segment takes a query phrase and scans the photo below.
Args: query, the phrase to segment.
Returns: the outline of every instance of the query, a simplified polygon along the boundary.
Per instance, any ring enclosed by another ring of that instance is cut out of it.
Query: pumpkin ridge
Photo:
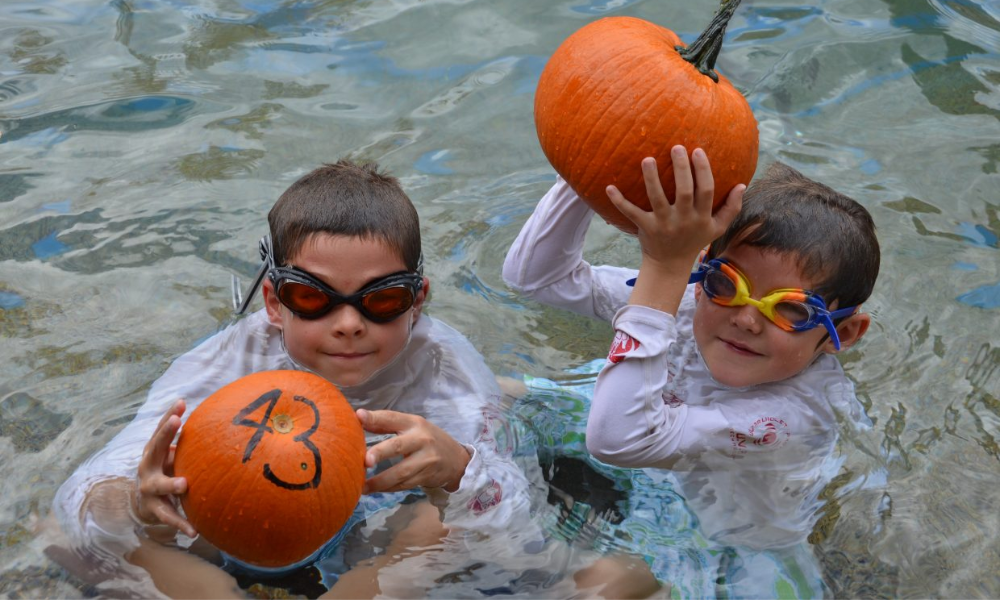
[[[591,156],[604,156],[615,162],[616,155],[621,147],[630,142],[634,127],[616,129],[620,134],[613,147],[606,150],[603,141],[595,152]],[[581,187],[588,190],[597,185],[602,185],[597,180],[597,175],[601,174],[602,170],[592,169],[585,172],[593,173],[594,177],[589,180],[581,179]],[[625,196],[629,201],[642,207],[642,199],[645,198],[647,210],[650,205],[644,185],[641,190],[641,197],[635,197],[634,191],[629,190],[630,196]],[[660,87],[646,89],[644,94],[634,101],[636,105],[640,104],[647,98],[662,93]],[[659,152],[648,153],[658,160],[658,169],[663,167],[659,165],[660,159]],[[636,169],[639,165],[624,165],[629,170]],[[662,121],[664,113],[660,113],[659,121],[656,121],[657,125]],[[652,130],[661,133],[657,126],[652,128]],[[611,136],[607,135],[604,140],[611,140]],[[658,85],[666,85],[661,80]],[[627,191],[619,187],[623,194]],[[609,184],[603,183],[602,188]],[[652,141],[653,145],[659,145]]]
[[[579,136],[580,143],[574,146],[571,154],[572,168],[566,175],[567,180],[574,179],[577,187],[573,189],[583,196],[591,196],[596,193],[591,188],[598,184],[597,178],[605,174],[599,169],[593,169],[599,162],[613,160],[613,152],[627,139],[630,129],[614,130],[619,134],[616,141],[610,134],[613,132],[599,132],[594,128],[589,128],[583,136]],[[629,90],[621,90],[594,119],[599,120],[609,113],[617,114],[616,106],[622,103],[634,102],[629,96]],[[617,172],[609,181],[600,182],[602,187],[617,182]],[[579,119],[589,121],[591,118],[588,113],[581,113]],[[609,145],[613,145],[610,149],[604,150]],[[582,171],[582,176],[575,175]],[[593,173],[593,178],[587,175]]]
[[[222,477],[216,477],[211,480],[213,484],[206,492],[203,496],[212,500],[208,503],[214,506],[228,506],[232,505],[232,500],[235,495],[241,493],[240,486],[232,483],[239,478],[240,474],[238,469],[229,469],[224,473]],[[217,532],[219,528],[218,525],[223,513],[212,515],[210,528]],[[220,502],[220,498],[225,498],[225,502]],[[203,480],[202,485],[206,484]],[[221,489],[221,492],[215,492]],[[228,495],[226,492],[228,487]]]
[[[583,106],[578,108],[579,112],[573,115],[571,121],[574,126],[578,122],[598,122],[613,109],[616,103],[624,97],[629,90],[619,90],[611,86],[607,86],[597,91],[604,92],[599,96],[589,99]],[[597,153],[585,151],[591,144],[591,140],[597,133],[595,129],[591,128],[583,135],[573,136],[572,142],[577,140],[578,143],[568,145],[561,155],[567,157],[577,167],[576,161],[586,154],[588,160],[596,160]],[[602,66],[613,74],[617,71],[645,61],[645,55],[629,54],[629,60],[610,66],[610,62],[604,62]],[[617,92],[612,101],[604,104],[603,110],[599,113],[593,113],[586,111],[587,107],[601,108],[601,100]],[[580,91],[589,94],[594,94],[593,85],[580,85]],[[580,184],[581,188],[587,189],[591,184]],[[601,72],[591,74],[596,78]]]
[[[601,60],[598,65],[599,71],[591,71],[589,79],[579,84],[572,96],[564,97],[562,90],[554,94],[559,100],[561,106],[570,106],[578,109],[599,106],[600,100],[614,91],[613,86],[607,86],[596,91],[605,92],[600,96],[589,98],[595,91],[592,82],[596,75],[602,72],[609,71],[613,76],[615,69],[609,66],[609,61]],[[564,163],[564,157],[570,162],[574,161],[581,148],[585,148],[590,136],[570,135],[567,139],[567,144],[557,152],[557,158],[555,162]],[[592,34],[588,37],[598,37],[608,22],[619,22],[628,23],[634,19],[627,17],[607,17],[592,24],[587,32]],[[562,111],[554,119],[563,125],[568,121],[573,124],[584,116],[575,112],[571,114],[566,111]],[[554,75],[565,87],[569,78],[563,73],[558,72]],[[634,53],[629,53],[625,59],[628,63],[637,62],[642,59]],[[593,61],[594,52],[586,52],[586,60],[588,64]],[[586,45],[582,43],[573,49],[577,53],[584,53],[579,47]],[[584,96],[585,102],[578,100],[579,96]],[[553,126],[552,130],[561,129]]]

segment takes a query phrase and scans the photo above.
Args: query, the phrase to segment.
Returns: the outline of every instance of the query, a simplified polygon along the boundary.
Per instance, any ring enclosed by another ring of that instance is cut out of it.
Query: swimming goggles
[[[266,275],[272,283],[278,300],[298,317],[305,319],[319,319],[341,304],[349,304],[358,310],[366,319],[378,323],[388,323],[412,308],[419,290],[423,287],[422,266],[422,255],[416,272],[401,272],[388,275],[369,284],[354,294],[342,295],[308,272],[293,266],[274,267],[270,237],[266,236],[258,243],[263,263],[246,297],[239,293],[238,280],[234,280],[234,304],[237,316],[244,314]]]
[[[755,307],[768,319],[783,330],[791,332],[806,331],[821,325],[825,327],[838,351],[841,347],[834,320],[852,315],[857,310],[856,306],[829,311],[822,297],[810,291],[796,288],[788,288],[771,291],[759,300],[752,298],[750,282],[744,274],[724,259],[718,258],[700,262],[697,270],[689,277],[689,283],[701,283],[703,291],[710,300],[718,305],[732,307],[751,305]],[[634,286],[636,279],[627,280],[627,285]]]

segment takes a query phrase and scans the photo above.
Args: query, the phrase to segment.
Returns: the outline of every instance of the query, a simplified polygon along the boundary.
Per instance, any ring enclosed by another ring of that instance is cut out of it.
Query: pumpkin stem
[[[694,65],[703,74],[711,78],[714,82],[718,82],[718,75],[714,70],[716,61],[721,50],[724,33],[730,19],[742,0],[723,0],[723,4],[705,31],[688,47],[676,46],[682,58]]]

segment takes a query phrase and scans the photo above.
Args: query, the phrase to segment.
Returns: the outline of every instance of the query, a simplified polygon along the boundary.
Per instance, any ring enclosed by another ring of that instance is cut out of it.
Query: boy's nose
[[[732,324],[740,328],[755,334],[761,332],[763,325],[762,321],[765,317],[761,314],[757,308],[748,304],[742,306],[732,307],[734,312],[731,319]]]
[[[364,334],[366,327],[366,322],[364,318],[358,310],[349,304],[343,304],[333,309],[329,317],[331,320],[331,326],[332,334],[337,337],[358,337]]]

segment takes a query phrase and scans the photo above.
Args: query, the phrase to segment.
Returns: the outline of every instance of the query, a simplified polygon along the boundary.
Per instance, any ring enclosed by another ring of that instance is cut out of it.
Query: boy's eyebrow
[[[363,282],[361,286],[357,289],[363,289],[374,283],[394,275],[409,273],[406,269],[403,270],[390,272],[385,274],[373,277]],[[339,292],[342,291],[335,288],[323,277],[317,274],[297,266],[293,264],[289,264],[289,266],[303,272],[320,281],[332,289]]]

